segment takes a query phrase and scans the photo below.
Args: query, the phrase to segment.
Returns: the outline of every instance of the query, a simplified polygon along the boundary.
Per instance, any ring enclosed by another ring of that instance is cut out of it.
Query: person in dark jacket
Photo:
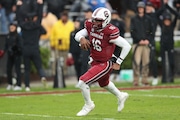
[[[164,5],[166,9],[165,10],[165,11],[160,18],[163,18],[159,20],[159,24],[161,28],[161,34],[160,47],[162,62],[162,81],[160,82],[165,83],[170,82],[174,82],[174,64],[175,66],[174,59],[174,31],[176,24],[178,16],[179,18],[179,13],[175,11],[165,2]],[[174,14],[174,19],[171,18],[172,14]],[[170,12],[166,11],[169,10]]]
[[[67,1],[65,0],[45,0],[45,1],[47,4],[48,11],[54,14],[54,16],[55,14],[58,19],[60,18],[60,14],[58,13],[62,13],[64,11],[65,7],[65,6],[67,3]]]
[[[19,13],[17,15],[16,13],[16,17],[18,20],[19,23],[21,21],[22,22],[26,19],[27,19],[28,16],[36,16],[37,15],[38,7],[37,1],[39,0],[17,0],[17,6],[16,6],[18,11],[15,11]]]
[[[118,26],[118,28],[120,31],[120,36],[124,37],[125,31],[125,21],[124,23],[123,19],[121,19],[117,11],[115,10],[114,9],[111,13],[112,17],[111,22],[111,24],[115,25],[117,28]]]
[[[158,19],[157,19],[159,15],[158,16],[159,11],[156,11],[152,3],[148,1],[146,4],[146,15],[150,17],[152,19],[153,27],[152,37],[151,44],[150,49],[151,47],[150,51],[151,49],[150,54],[150,63],[149,65],[152,76],[153,76],[152,85],[157,85],[158,83],[158,70],[156,56],[156,51],[155,36],[156,30],[158,23]]]
[[[72,60],[73,58],[75,70],[76,72],[77,80],[79,80],[79,77],[83,74],[82,71],[82,63],[84,58],[82,58],[82,56],[81,51],[82,51],[80,47],[78,42],[74,40],[74,37],[76,33],[80,30],[80,20],[76,19],[74,22],[75,29],[72,33],[71,31],[70,38],[70,47],[68,55],[68,60]]]
[[[79,76],[85,73],[89,68],[89,64],[88,64],[90,52],[88,49],[88,51],[80,49],[79,44],[76,42],[73,41],[74,39],[74,36],[70,36],[73,38],[71,39],[73,42],[72,43],[76,44],[77,49],[76,50],[77,53],[75,54],[77,55],[78,52],[81,54],[75,57],[77,58],[78,56],[79,60],[78,60],[81,65],[79,67],[80,70],[78,70],[79,72],[78,77],[79,79]],[[76,32],[84,27],[84,24],[85,20],[90,19],[91,19],[92,15],[93,12],[91,8],[88,8],[84,10],[84,16],[82,17],[78,17],[77,16],[76,21],[78,25],[80,22],[80,26],[76,28],[76,29],[71,35],[75,34],[73,35],[75,35]],[[75,46],[72,50],[70,47],[70,51],[71,53],[74,48],[75,50]]]
[[[1,0],[2,5],[5,9],[6,11],[6,15],[8,23],[9,24],[13,22],[15,18],[16,4],[16,0]]]
[[[9,25],[9,31],[10,31],[8,35],[6,36],[6,40],[4,50],[4,54],[6,51],[7,55],[7,75],[8,85],[6,89],[8,90],[12,90],[12,89],[16,91],[17,90],[22,90],[21,85],[21,70],[20,65],[21,67],[22,51],[22,40],[21,36],[17,33],[17,23],[14,22]],[[16,77],[17,83],[16,81],[16,86],[14,87],[12,79],[13,79],[13,67],[15,67]]]
[[[131,36],[133,39],[133,67],[134,79],[133,84],[134,86],[138,86],[140,82],[140,78],[142,78],[141,80],[141,84],[145,86],[149,85],[148,79],[149,71],[149,64],[150,60],[149,58],[150,54],[150,50],[149,46],[151,42],[152,38],[153,26],[151,18],[146,15],[145,12],[145,3],[143,2],[138,2],[137,6],[138,10],[138,14],[134,17],[131,20],[130,31],[131,29]]]
[[[30,91],[30,73],[31,61],[34,63],[37,70],[41,78],[41,80],[43,83],[44,87],[47,87],[45,73],[42,67],[42,63],[40,55],[39,44],[39,39],[41,34],[45,32],[41,25],[42,13],[43,5],[43,1],[41,0],[37,0],[37,10],[35,9],[31,10],[34,12],[30,13],[30,12],[26,14],[26,17],[22,19],[17,19],[20,21],[18,21],[21,28],[22,35],[23,41],[23,56],[25,68],[24,78],[25,80],[25,89],[26,91]],[[19,2],[17,12],[17,16],[19,16],[21,12],[23,5],[23,2],[21,5]],[[35,10],[37,11],[34,11]]]

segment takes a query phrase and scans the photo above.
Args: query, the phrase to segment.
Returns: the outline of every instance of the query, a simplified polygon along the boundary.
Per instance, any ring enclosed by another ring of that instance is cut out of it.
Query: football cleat
[[[118,112],[121,112],[124,107],[125,102],[129,96],[129,94],[125,92],[121,92],[121,96],[118,100]]]
[[[95,104],[93,102],[89,105],[85,104],[82,109],[82,110],[77,113],[77,116],[85,116],[89,113],[95,108]]]

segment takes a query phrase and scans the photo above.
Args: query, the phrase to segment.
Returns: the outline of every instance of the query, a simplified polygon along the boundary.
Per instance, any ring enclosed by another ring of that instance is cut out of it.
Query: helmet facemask
[[[95,19],[97,18],[93,19],[95,18],[92,19],[93,27],[95,30],[99,30],[103,29],[102,23],[103,25],[104,20],[100,19]]]

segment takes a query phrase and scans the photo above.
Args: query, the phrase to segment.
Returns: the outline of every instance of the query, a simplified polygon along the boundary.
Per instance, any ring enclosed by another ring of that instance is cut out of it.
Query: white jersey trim
[[[81,30],[76,33],[75,38],[76,41],[80,42],[80,40],[83,36],[84,37],[88,36],[88,32],[87,32],[86,28],[85,28]]]

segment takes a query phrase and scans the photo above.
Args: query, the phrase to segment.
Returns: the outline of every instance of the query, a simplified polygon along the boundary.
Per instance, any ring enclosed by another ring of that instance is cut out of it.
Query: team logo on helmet
[[[107,19],[109,16],[108,11],[104,11],[104,15]]]

